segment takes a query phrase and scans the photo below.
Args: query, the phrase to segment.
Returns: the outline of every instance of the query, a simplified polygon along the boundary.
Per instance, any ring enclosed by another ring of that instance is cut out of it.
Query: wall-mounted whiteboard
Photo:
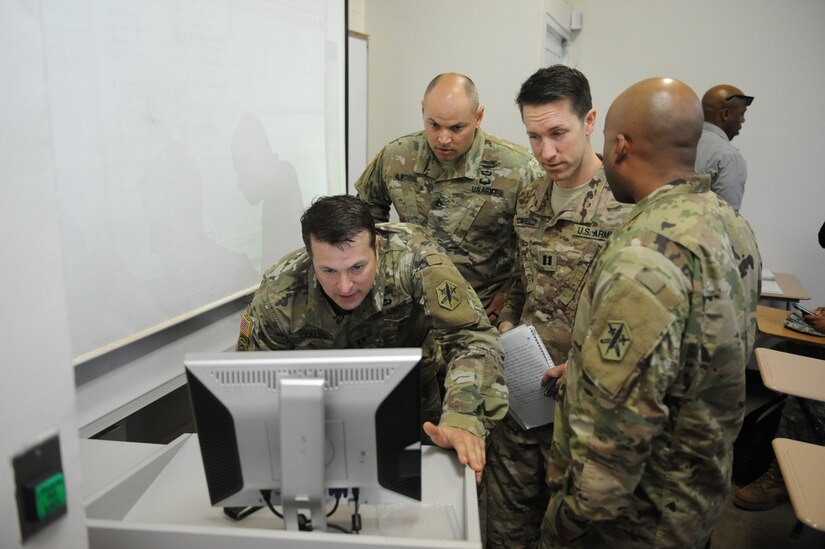
[[[282,255],[301,245],[299,219],[303,209],[315,196],[345,192],[344,132],[345,0],[43,0],[42,13],[46,72],[56,176],[60,201],[65,275],[73,352],[76,364],[248,292],[259,283],[262,272]]]

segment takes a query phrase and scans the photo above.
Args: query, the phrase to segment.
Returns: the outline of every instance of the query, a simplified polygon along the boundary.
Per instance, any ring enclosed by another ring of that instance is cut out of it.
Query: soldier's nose
[[[352,287],[352,281],[349,277],[345,275],[340,275],[338,282],[338,290],[343,294],[349,293]]]

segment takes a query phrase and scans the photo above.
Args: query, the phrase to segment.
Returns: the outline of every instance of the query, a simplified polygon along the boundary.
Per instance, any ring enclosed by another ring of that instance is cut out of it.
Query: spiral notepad
[[[505,352],[504,365],[510,395],[509,402],[511,415],[523,429],[529,429],[553,422],[555,408],[555,400],[545,395],[540,382],[547,369],[555,366],[540,337],[532,325],[521,325],[501,335],[501,340]]]

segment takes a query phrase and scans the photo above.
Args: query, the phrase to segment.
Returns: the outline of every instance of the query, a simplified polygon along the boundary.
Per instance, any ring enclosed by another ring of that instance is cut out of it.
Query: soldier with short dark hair
[[[368,205],[376,221],[383,222],[389,219],[390,206],[394,206],[400,221],[418,224],[441,246],[481,299],[492,323],[499,316],[503,301],[503,295],[512,273],[515,239],[512,223],[517,195],[522,186],[540,176],[541,171],[525,148],[482,131],[480,127],[484,112],[474,82],[463,74],[445,73],[434,78],[427,87],[421,104],[424,130],[397,138],[385,146],[375,157],[355,184],[359,198]]]
[[[585,273],[611,234],[621,223],[629,208],[614,199],[603,172],[601,161],[592,149],[589,138],[597,123],[588,80],[580,71],[560,64],[538,70],[523,83],[516,99],[534,155],[546,172],[543,178],[525,186],[518,198],[514,223],[517,236],[516,275],[507,293],[498,328],[503,333],[518,324],[533,324],[555,363],[561,365],[568,359],[574,314]],[[485,534],[487,547],[527,548],[538,546],[540,526],[550,495],[545,479],[545,463],[551,444],[553,424],[525,431],[508,415],[491,433],[488,450],[487,474],[484,479],[486,518]],[[541,379],[536,379],[536,391],[540,391]]]
[[[547,476],[552,493],[542,527],[542,547],[704,548],[731,489],[732,444],[743,422],[745,397],[745,368],[754,343],[761,260],[752,230],[746,220],[710,190],[709,177],[693,172],[703,117],[699,99],[687,85],[671,78],[654,78],[632,85],[612,103],[605,120],[603,161],[606,176],[617,200],[636,204],[624,225],[614,232],[590,270],[578,303],[567,370],[558,394],[553,438]]]
[[[342,195],[318,198],[301,218],[304,247],[286,256],[267,271],[260,286],[242,318],[236,351],[267,350],[422,347],[422,403],[425,433],[439,446],[455,449],[461,463],[470,465],[479,480],[485,463],[484,438],[491,427],[506,414],[508,393],[502,370],[502,351],[498,334],[489,323],[478,297],[442,250],[414,225],[397,223],[375,224],[367,206],[353,196]],[[443,370],[444,400],[437,374]]]

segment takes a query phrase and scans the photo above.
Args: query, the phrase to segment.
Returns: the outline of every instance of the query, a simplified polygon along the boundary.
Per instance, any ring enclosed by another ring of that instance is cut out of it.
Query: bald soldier
[[[467,76],[447,72],[436,77],[427,86],[421,105],[425,130],[395,139],[379,152],[356,183],[358,197],[368,205],[376,222],[389,220],[390,206],[394,206],[401,221],[419,224],[442,246],[463,276],[475,290],[485,307],[491,321],[495,323],[503,304],[503,290],[512,273],[515,241],[513,218],[517,196],[522,185],[542,176],[541,169],[525,148],[486,133],[480,129],[484,108],[480,106],[476,86]]]
[[[485,461],[484,435],[506,414],[508,394],[502,370],[502,351],[498,334],[488,321],[479,299],[440,247],[434,245],[422,231],[414,225],[390,223],[376,226],[367,207],[355,197],[344,195],[318,198],[300,219],[304,247],[284,257],[269,269],[241,321],[236,351],[315,349],[422,347],[422,411],[425,433],[439,446],[455,449],[460,462],[471,466],[479,482]],[[443,370],[443,397],[436,374]]]
[[[542,547],[704,548],[730,489],[732,443],[742,424],[745,396],[745,365],[753,345],[761,259],[749,224],[709,188],[709,177],[694,174],[695,149],[703,126],[700,102],[688,85],[674,79],[654,78],[632,85],[616,99],[607,114],[604,131],[604,171],[617,200],[636,204],[624,225],[613,233],[588,275],[576,312],[571,355],[559,394],[548,475],[552,495],[542,525]]]
[[[708,173],[711,177],[711,189],[731,204],[735,210],[740,211],[747,175],[747,165],[739,150],[730,143],[738,133],[745,121],[745,112],[755,97],[745,95],[740,89],[730,85],[722,84],[710,88],[702,98],[704,121],[702,135],[698,144],[695,166],[696,173]]]

